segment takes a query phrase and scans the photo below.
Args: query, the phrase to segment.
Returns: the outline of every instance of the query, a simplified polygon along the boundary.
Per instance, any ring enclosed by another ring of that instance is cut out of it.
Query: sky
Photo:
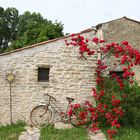
[[[95,26],[100,23],[102,23],[119,18],[125,16],[132,19],[140,21],[140,7],[139,9],[140,4],[140,0],[0,0],[0,6],[4,8],[10,7],[14,7],[19,10],[19,14],[23,14],[26,11],[35,12],[40,13],[43,17],[53,21],[54,23],[56,19],[58,22],[62,22],[64,25],[64,33],[76,33],[89,28],[93,26]]]

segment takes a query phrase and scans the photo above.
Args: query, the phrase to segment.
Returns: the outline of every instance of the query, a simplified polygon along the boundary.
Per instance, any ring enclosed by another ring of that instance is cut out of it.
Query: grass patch
[[[0,129],[0,140],[18,140],[19,136],[22,130],[23,132],[24,130],[24,128],[25,124],[21,122],[18,122],[20,123],[5,126],[1,126]]]
[[[128,128],[125,128],[121,129],[119,133],[115,138],[115,140],[140,140],[140,128],[126,127]]]
[[[41,136],[40,140],[88,140],[87,133],[87,131],[83,128],[79,128],[63,129],[57,129],[52,126],[48,126],[44,128],[41,130]]]
[[[117,135],[112,139],[114,140],[140,140],[140,127],[135,128],[131,126],[127,126],[129,127],[120,128],[120,130],[119,130]],[[105,129],[102,129],[102,133],[103,131],[106,136],[107,139],[107,135],[106,132],[107,128],[103,128]]]

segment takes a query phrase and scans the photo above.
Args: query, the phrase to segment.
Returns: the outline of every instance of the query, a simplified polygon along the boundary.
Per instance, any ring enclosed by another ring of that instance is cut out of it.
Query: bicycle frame
[[[47,113],[47,109],[50,105],[51,111],[52,109],[54,113],[54,110],[61,118],[62,122],[66,122],[69,121],[69,118],[67,113],[71,102],[75,99],[71,98],[66,97],[66,98],[68,101],[67,108],[66,106],[66,111],[64,112],[62,111],[60,106],[58,105],[56,105],[58,104],[54,102],[58,101],[53,97],[47,94],[44,94],[44,95],[49,97],[48,103],[46,103],[45,107],[46,105],[46,110],[42,115],[42,116],[45,115],[46,111]]]
[[[66,98],[68,102],[66,109],[65,113],[64,111],[63,113],[63,107],[62,109],[60,105],[59,107],[59,103],[57,103],[55,98],[47,94],[43,94],[45,95],[43,96],[47,95],[45,96],[49,97],[45,104],[41,104],[36,106],[32,109],[30,114],[30,118],[32,125],[36,127],[40,127],[41,125],[53,123],[52,121],[54,116],[54,113],[56,113],[61,117],[61,121],[66,123],[70,123],[69,122],[74,126],[76,126],[75,117],[76,119],[75,115],[73,116],[68,116],[68,110],[71,102],[75,100],[72,98],[66,97]],[[43,98],[45,99],[45,97]]]

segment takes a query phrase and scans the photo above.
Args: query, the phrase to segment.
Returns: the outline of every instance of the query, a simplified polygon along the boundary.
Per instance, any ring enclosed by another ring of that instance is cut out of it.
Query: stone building
[[[121,18],[107,22],[103,23],[97,25],[96,28],[99,29],[99,28],[102,29],[103,34],[104,38],[104,39],[108,39],[111,42],[120,42],[125,40],[129,41],[129,43],[135,47],[135,48],[140,49],[140,22],[126,17],[123,17]]]
[[[140,22],[126,17],[123,17],[121,18],[107,22],[103,23],[97,25],[96,27],[97,31],[98,29],[102,30],[102,34],[104,39],[106,39],[110,42],[117,42],[128,41],[135,49],[140,50]],[[140,67],[136,66],[134,67],[135,75],[135,76],[137,80],[139,85],[140,85]]]
[[[54,97],[60,102],[60,106],[63,106],[65,109],[66,100],[66,96],[74,98],[77,102],[81,102],[85,99],[90,98],[90,95],[92,87],[95,86],[94,79],[94,72],[96,57],[85,60],[79,58],[78,48],[74,47],[66,47],[64,40],[70,37],[62,37],[56,39],[36,44],[16,50],[6,53],[0,55],[0,124],[10,123],[11,117],[13,122],[20,120],[25,122],[30,123],[30,113],[33,107],[45,101],[43,97],[44,93],[48,93]],[[80,33],[87,37],[93,37],[95,33],[95,29],[89,29]],[[14,79],[11,83],[11,91],[10,88],[10,84],[7,79],[7,75],[10,73],[14,74]],[[10,107],[10,91],[11,93],[11,110]]]
[[[83,59],[79,59],[78,48],[74,47],[66,47],[64,41],[65,39],[69,39],[69,36],[67,36],[36,44],[6,53],[0,54],[0,124],[5,124],[10,123],[10,119],[12,118],[12,121],[15,122],[19,120],[24,121],[30,124],[30,113],[33,107],[43,102],[44,102],[43,95],[44,93],[48,93],[56,98],[60,102],[60,106],[63,106],[65,109],[66,100],[65,98],[66,96],[74,98],[78,102],[82,102],[82,101],[90,98],[91,89],[96,85],[94,81],[95,77],[94,72],[96,66],[97,54],[93,57],[89,57],[87,60]],[[113,41],[118,41],[127,40],[139,50],[140,44],[140,39],[139,41],[140,33],[140,22],[124,17],[119,19],[96,25],[96,30],[91,28],[83,31],[79,34],[83,34],[85,37],[90,38],[96,36],[100,38],[104,38]],[[14,79],[10,84],[7,79],[9,73],[14,74]],[[10,105],[10,93],[11,95],[11,108]],[[140,73],[136,71],[138,75]]]

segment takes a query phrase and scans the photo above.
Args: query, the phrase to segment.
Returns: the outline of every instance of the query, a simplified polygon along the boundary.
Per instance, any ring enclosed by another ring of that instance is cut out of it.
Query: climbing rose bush
[[[94,86],[92,89],[92,96],[96,101],[96,105],[87,101],[83,104],[79,104],[71,105],[71,107],[68,113],[71,117],[73,114],[77,116],[77,125],[82,126],[86,126],[89,130],[94,132],[98,130],[103,126],[108,126],[107,135],[108,133],[109,138],[111,138],[117,134],[119,129],[121,128],[120,120],[124,115],[125,111],[124,107],[123,107],[126,102],[127,104],[127,93],[124,92],[127,90],[125,90],[127,86],[133,86],[134,78],[135,73],[133,72],[132,68],[135,66],[140,64],[140,52],[132,47],[127,41],[123,41],[119,43],[115,42],[111,43],[108,43],[107,40],[100,39],[96,37],[92,38],[93,39],[88,39],[81,35],[78,35],[72,34],[70,40],[65,40],[65,44],[69,47],[78,47],[79,49],[79,54],[81,58],[87,59],[87,57],[94,57],[94,55],[99,56],[101,57],[97,60],[95,72],[96,72],[96,89]],[[123,71],[123,75],[119,76],[113,72],[120,66]],[[110,60],[114,60],[111,63]],[[111,84],[114,83],[116,84]],[[116,86],[111,86],[114,85]]]

